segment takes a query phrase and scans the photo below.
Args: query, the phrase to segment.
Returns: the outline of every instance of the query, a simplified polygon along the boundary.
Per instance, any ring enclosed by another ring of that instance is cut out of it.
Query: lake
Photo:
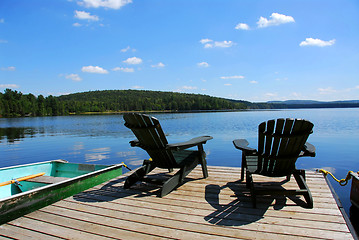
[[[151,114],[159,119],[170,143],[188,140],[193,137],[204,135],[210,135],[214,138],[204,146],[207,153],[207,160],[209,165],[240,167],[241,163],[241,152],[233,147],[232,141],[237,138],[246,138],[250,143],[251,147],[257,148],[257,132],[258,124],[269,119],[282,118],[301,118],[306,119],[314,123],[314,132],[307,141],[315,145],[317,154],[316,158],[306,157],[298,159],[296,168],[309,169],[317,169],[324,168],[329,169],[339,178],[344,178],[349,170],[359,171],[359,108],[354,109],[310,109],[225,112],[175,113],[157,113]],[[116,115],[92,115],[22,118],[0,118],[0,167],[57,159],[64,159],[70,162],[106,164],[113,164],[125,162],[131,169],[141,165],[143,159],[148,158],[146,152],[138,148],[131,148],[128,142],[134,139],[132,132],[124,126],[124,121],[121,114]],[[349,214],[350,202],[349,195],[351,183],[344,187],[331,180],[333,186],[343,203],[345,209]]]

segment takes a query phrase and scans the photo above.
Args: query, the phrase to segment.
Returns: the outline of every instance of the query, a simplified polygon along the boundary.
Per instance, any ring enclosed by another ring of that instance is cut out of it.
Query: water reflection
[[[124,122],[122,115],[87,115],[85,116],[67,116],[45,117],[21,118],[0,118],[0,128],[7,129],[32,129],[36,135],[36,133],[50,135],[72,135],[88,137],[109,136],[117,137],[119,133],[123,136],[128,135],[129,137],[131,133],[123,126]]]
[[[77,151],[85,149],[84,148],[84,143],[82,142],[78,142],[80,143],[76,143],[73,148],[73,150]]]
[[[88,150],[89,152],[93,152],[91,153],[85,154],[85,161],[88,162],[95,162],[110,158],[109,157],[109,154],[111,151],[110,147],[103,147],[105,148],[100,148]]]
[[[6,139],[8,143],[13,143],[17,141],[19,141],[24,138],[29,138],[35,137],[36,133],[37,134],[39,133],[33,128],[19,128],[12,127],[8,128],[0,128],[0,142],[1,142],[5,139]]]

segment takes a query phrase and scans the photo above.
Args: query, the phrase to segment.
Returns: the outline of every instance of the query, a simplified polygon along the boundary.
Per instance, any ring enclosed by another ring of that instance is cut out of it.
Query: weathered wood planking
[[[205,238],[216,239],[353,239],[351,234],[322,175],[314,172],[307,172],[307,182],[313,194],[314,209],[306,209],[303,197],[262,197],[257,199],[257,208],[253,209],[250,197],[244,183],[238,181],[240,174],[240,168],[218,167],[208,166],[209,178],[201,179],[202,172],[199,166],[188,176],[185,184],[163,198],[155,197],[159,188],[153,185],[140,183],[128,190],[122,188],[126,174],[89,190],[55,203],[25,216],[0,226],[0,237],[16,239],[120,239],[201,239]],[[289,182],[281,182],[284,178],[279,180],[263,177],[257,177],[256,182],[272,182],[279,188],[297,188],[294,178]],[[155,171],[152,177],[165,177],[167,173]]]

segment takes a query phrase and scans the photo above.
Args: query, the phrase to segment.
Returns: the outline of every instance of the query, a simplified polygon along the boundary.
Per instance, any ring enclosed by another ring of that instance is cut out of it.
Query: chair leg
[[[177,171],[175,175],[174,175],[164,183],[159,194],[159,197],[162,197],[166,195],[177,187],[181,184],[183,183],[185,177],[198,165],[198,161],[195,161],[190,164],[183,167],[178,171]]]
[[[206,154],[203,148],[203,146],[201,143],[199,146],[198,144],[198,148],[200,155],[200,162],[202,169],[204,179],[205,178],[209,177],[208,176],[207,164],[206,159]]]
[[[246,159],[245,161],[246,157],[244,151],[242,151],[242,156],[241,171],[241,176],[240,181],[243,181],[244,179],[244,174],[246,167],[247,169],[246,163]]]
[[[247,172],[246,175],[246,188],[249,189],[250,189],[250,182],[253,181],[252,176],[251,174]]]
[[[256,208],[256,194],[255,192],[253,179],[252,175],[248,170],[246,173],[246,187],[250,189],[250,191],[252,203],[253,208]]]
[[[310,191],[309,188],[306,183],[305,178],[305,171],[303,170],[298,170],[294,173],[293,174],[298,185],[300,189],[303,189],[307,191],[303,195],[307,203],[308,208],[313,208],[313,199]]]
[[[288,181],[289,182],[291,178],[291,175],[287,175],[286,177],[286,181]]]
[[[124,185],[124,188],[127,189],[129,188],[138,181],[142,180],[144,177],[146,175],[154,169],[156,167],[149,161],[144,161],[144,165],[139,168],[133,173],[129,176],[127,178]]]

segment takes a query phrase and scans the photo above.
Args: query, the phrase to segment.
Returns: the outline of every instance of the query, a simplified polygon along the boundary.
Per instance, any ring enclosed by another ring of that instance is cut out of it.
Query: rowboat
[[[82,164],[74,163],[70,163],[64,160],[54,160],[37,163],[0,168],[0,224],[4,223],[65,198],[78,193],[116,177],[122,174],[122,168],[123,164],[113,165]]]

